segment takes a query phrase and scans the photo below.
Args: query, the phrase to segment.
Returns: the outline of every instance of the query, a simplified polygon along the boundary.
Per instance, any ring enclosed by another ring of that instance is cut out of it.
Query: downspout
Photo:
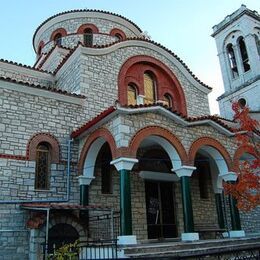
[[[28,203],[32,203],[34,202],[39,203],[44,202],[42,203],[48,202],[52,202],[56,203],[61,202],[68,202],[70,197],[70,177],[71,173],[70,169],[71,153],[71,144],[73,141],[73,139],[70,139],[66,142],[68,142],[67,149],[67,187],[66,196],[65,198],[57,199],[51,199],[33,200],[35,199],[29,200],[0,200],[0,205],[3,204],[13,204]]]

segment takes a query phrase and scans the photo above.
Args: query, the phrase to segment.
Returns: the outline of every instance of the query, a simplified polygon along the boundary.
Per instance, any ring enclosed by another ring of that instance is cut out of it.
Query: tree
[[[237,201],[237,207],[242,210],[247,211],[251,210],[260,204],[260,141],[259,143],[260,135],[260,122],[250,117],[248,107],[242,107],[238,102],[232,103],[232,108],[234,112],[234,121],[238,123],[240,128],[237,132],[235,137],[238,147],[242,147],[246,153],[250,154],[253,159],[240,161],[235,170],[238,177],[236,183],[225,183],[224,186],[225,193],[233,196]]]

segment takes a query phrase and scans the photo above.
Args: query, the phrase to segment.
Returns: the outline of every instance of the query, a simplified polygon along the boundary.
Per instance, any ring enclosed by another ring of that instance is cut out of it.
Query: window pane
[[[127,92],[128,98],[127,96],[128,100],[128,105],[135,105],[137,104],[136,95],[136,89],[132,86],[128,86],[128,94]]]
[[[144,87],[145,101],[144,99],[145,103],[146,104],[150,104],[155,102],[155,97],[154,84],[153,80],[150,75],[146,74],[144,74]]]
[[[48,185],[49,167],[49,151],[47,150],[48,151],[38,150],[37,148],[36,159],[36,169],[35,184],[35,188],[38,189],[48,189]]]

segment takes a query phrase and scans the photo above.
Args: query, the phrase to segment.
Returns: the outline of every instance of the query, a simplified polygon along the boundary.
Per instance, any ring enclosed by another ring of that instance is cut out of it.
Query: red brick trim
[[[82,175],[84,164],[87,154],[93,142],[100,137],[104,138],[108,143],[109,144],[112,155],[112,158],[115,158],[116,154],[116,144],[114,138],[110,132],[110,131],[104,128],[100,128],[92,133],[87,139],[85,142],[80,155],[78,166],[79,171],[79,175]]]
[[[54,163],[59,163],[60,159],[60,148],[58,140],[52,135],[49,133],[38,133],[33,136],[32,136],[27,145],[27,152],[26,150],[28,160],[30,160],[34,161],[36,158],[36,149],[38,145],[42,142],[45,142],[49,144],[51,148],[51,162]]]
[[[92,33],[99,33],[99,29],[93,24],[84,24],[80,26],[77,31],[77,34],[83,34],[85,29],[91,29],[92,31]]]
[[[122,40],[125,40],[126,39],[126,35],[125,34],[122,30],[115,28],[111,30],[110,33],[111,36],[116,36],[116,34],[119,34],[122,38]]]
[[[143,86],[143,73],[146,71],[150,71],[155,75],[157,84],[157,100],[163,100],[163,96],[166,92],[172,95],[173,101],[175,105],[174,109],[181,113],[185,116],[187,116],[187,110],[185,97],[184,92],[182,88],[180,83],[177,78],[169,68],[160,61],[152,57],[147,56],[143,55],[139,55],[130,58],[123,64],[120,70],[118,77],[118,87],[119,85],[118,98],[120,104],[124,106],[127,105],[127,86],[130,82],[128,77],[132,77],[136,79],[136,82],[134,82],[139,88],[139,93],[142,94],[144,93]]]
[[[228,168],[229,168],[230,171],[232,168],[232,161],[231,157],[224,146],[221,143],[214,139],[210,137],[201,137],[193,142],[189,150],[189,154],[188,155],[189,157],[189,161],[191,165],[194,165],[194,162],[196,154],[201,147],[204,146],[210,146],[218,150],[225,160]]]
[[[42,48],[43,48],[45,44],[44,43],[43,41],[40,41],[39,46],[38,44],[37,55],[41,55]]]
[[[0,154],[0,158],[6,159],[19,160],[27,160],[27,157],[25,156],[18,155],[4,154]]]
[[[59,32],[62,36],[63,37],[67,35],[67,31],[63,28],[59,28],[55,30],[51,35],[50,40],[53,41],[55,37]]]
[[[138,131],[134,136],[131,141],[129,146],[130,156],[132,157],[136,157],[137,151],[139,147],[141,142],[147,137],[154,135],[159,136],[165,139],[171,144],[174,146],[178,153],[184,165],[185,164],[186,164],[188,158],[185,149],[182,144],[181,142],[176,136],[166,129],[156,126],[148,126]]]

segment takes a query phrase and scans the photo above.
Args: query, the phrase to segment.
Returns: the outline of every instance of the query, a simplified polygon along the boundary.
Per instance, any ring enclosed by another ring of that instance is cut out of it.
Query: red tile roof
[[[128,41],[144,41],[150,43],[159,47],[163,49],[168,52],[168,53],[179,61],[185,68],[196,81],[203,86],[210,90],[212,90],[212,88],[197,78],[193,73],[183,60],[179,58],[176,54],[162,45],[154,41],[142,38],[135,37],[133,38],[127,38],[124,40],[120,40],[104,45],[95,45],[91,47],[87,47],[89,48],[93,48],[98,49],[106,48],[112,46],[121,42]],[[56,74],[63,65],[73,53],[80,45],[83,46],[82,43],[79,42],[77,46],[72,49],[71,50],[64,58],[62,61],[53,73]]]
[[[88,129],[93,126],[101,120],[106,117],[113,112],[116,111],[116,108],[112,106],[102,112],[91,120],[86,123],[77,129],[72,132],[71,134],[71,138],[75,138],[82,134],[84,132]]]
[[[20,81],[14,79],[2,77],[0,77],[0,80],[12,83],[23,85],[33,88],[44,90],[56,93],[73,97],[80,98],[87,98],[83,95],[77,94],[68,92],[64,90],[58,89],[53,87],[49,87],[41,85],[36,85],[31,83]]]
[[[52,75],[54,74],[52,73],[51,73],[47,71],[43,70],[33,67],[29,66],[30,65],[26,65],[19,63],[15,62],[6,60],[4,59],[0,59],[0,62],[2,62],[14,65],[16,66],[25,68],[36,71],[49,74]]]
[[[234,133],[241,130],[241,129],[234,127],[236,123],[229,120],[225,121],[226,120],[222,118],[214,115],[206,115],[194,117],[187,117],[177,111],[170,108],[165,105],[155,103],[153,104],[135,105],[134,107],[133,105],[121,107],[124,108],[136,109],[141,108],[162,107],[165,109],[181,118],[188,123],[197,122],[199,122],[205,120],[210,120],[216,123],[231,132]],[[113,107],[109,107],[109,108],[105,110],[95,117],[71,133],[71,138],[76,138],[93,126],[112,113],[118,110],[117,108]]]

